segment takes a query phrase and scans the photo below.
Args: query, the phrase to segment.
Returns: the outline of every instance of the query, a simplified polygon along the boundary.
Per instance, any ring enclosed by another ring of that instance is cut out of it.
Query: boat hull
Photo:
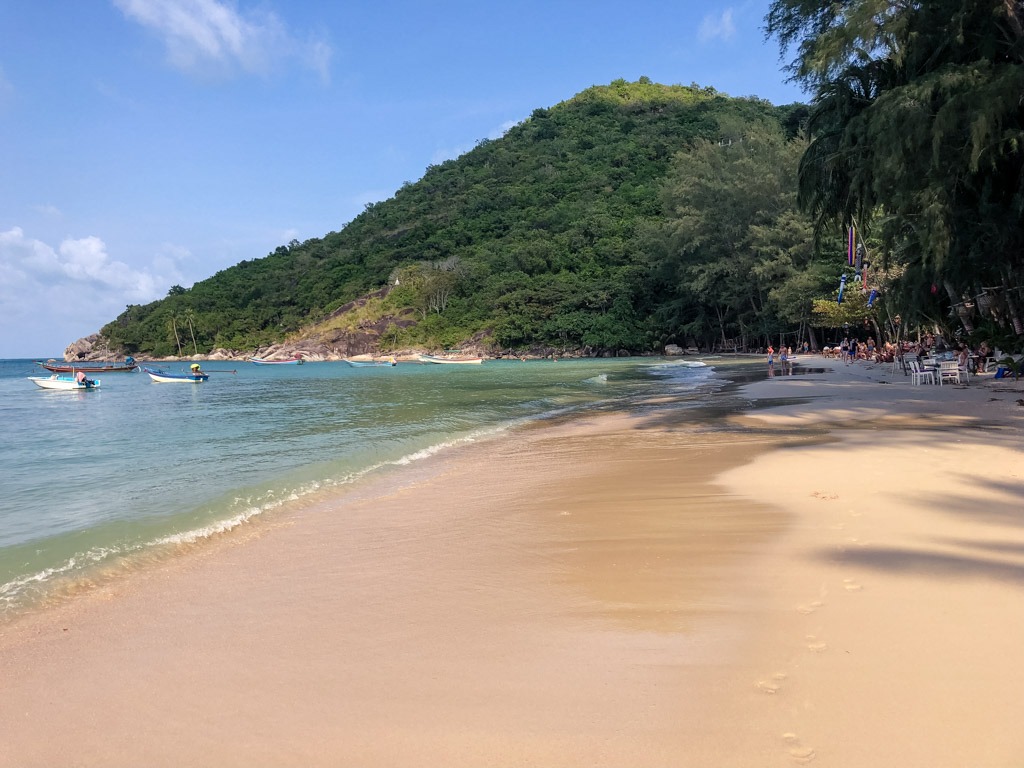
[[[161,383],[200,383],[208,380],[209,374],[202,374],[174,373],[146,368],[142,369],[147,373],[154,382]]]
[[[304,361],[300,358],[281,360],[273,360],[257,358],[249,358],[249,362],[259,365],[294,365],[303,364]]]
[[[438,357],[424,354],[419,356],[419,360],[424,363],[437,364],[459,364],[463,365],[470,364],[481,364],[485,361],[482,357],[462,358],[450,358]]]
[[[27,377],[40,388],[52,390],[79,391],[86,391],[99,388],[101,383],[100,380],[93,380],[86,383],[80,383],[70,376],[59,376],[56,374],[48,377],[39,376]]]
[[[397,362],[393,360],[381,361],[383,360],[373,361],[361,361],[346,359],[343,360],[351,367],[391,367],[397,365]]]
[[[49,371],[55,373],[75,373],[80,371],[86,373],[98,373],[129,372],[135,370],[139,364],[132,364],[118,365],[114,364],[108,365],[81,365],[46,363],[36,361],[36,364]]]

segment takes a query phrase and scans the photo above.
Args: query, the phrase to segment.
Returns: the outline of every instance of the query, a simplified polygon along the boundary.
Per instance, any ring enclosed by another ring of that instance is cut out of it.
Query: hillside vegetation
[[[379,347],[454,347],[473,339],[495,350],[546,347],[571,350],[645,352],[669,343],[746,343],[807,322],[813,301],[835,286],[839,268],[816,261],[809,222],[795,210],[795,173],[805,143],[796,135],[807,110],[798,104],[779,108],[756,98],[730,98],[710,88],[658,85],[643,78],[589,89],[549,109],[539,109],[499,139],[483,141],[460,158],[427,168],[421,180],[405,185],[389,200],[371,205],[338,232],[281,246],[265,257],[244,261],[186,289],[174,286],[167,297],[144,306],[132,305],[100,331],[110,348],[129,354],[159,356],[208,352],[213,349],[254,350],[302,333],[303,329],[346,326],[331,320],[340,308],[373,291],[390,286],[370,303],[358,302],[362,327],[374,326]]]

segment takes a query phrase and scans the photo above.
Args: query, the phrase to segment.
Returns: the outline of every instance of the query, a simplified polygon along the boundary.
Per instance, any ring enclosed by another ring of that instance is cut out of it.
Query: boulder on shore
[[[96,333],[80,339],[67,346],[64,352],[64,362],[93,361],[110,361],[119,359],[123,357],[109,348],[100,334]]]

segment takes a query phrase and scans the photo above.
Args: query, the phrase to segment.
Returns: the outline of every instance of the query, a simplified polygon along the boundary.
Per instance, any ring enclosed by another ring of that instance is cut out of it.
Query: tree
[[[691,151],[678,154],[662,194],[666,212],[665,246],[658,260],[684,299],[674,307],[680,332],[709,340],[713,334],[724,347],[732,336],[739,336],[742,347],[809,318],[812,298],[822,295],[832,276],[819,270],[807,272],[814,258],[813,235],[809,219],[797,212],[795,186],[797,166],[805,142],[787,139],[779,126],[760,122],[730,126],[729,140],[698,142]]]
[[[178,320],[177,312],[171,312],[168,319],[168,325],[172,331],[176,343],[178,356],[181,357],[182,355],[181,343],[177,328]]]
[[[1024,4],[1016,0],[841,0],[774,0],[766,19],[766,32],[797,54],[789,66],[793,77],[815,92],[809,124],[812,141],[800,166],[800,203],[815,219],[818,232],[838,230],[854,221],[873,229],[883,244],[883,257],[903,270],[894,288],[906,306],[921,312],[939,300],[930,286],[942,287],[954,313],[970,320],[963,311],[988,287],[1010,301],[1024,280],[1024,112],[1019,95],[1024,91]]]
[[[190,306],[184,310],[184,317],[187,322],[193,343],[194,353],[197,357],[199,355],[194,330],[194,323],[195,315],[194,311]]]

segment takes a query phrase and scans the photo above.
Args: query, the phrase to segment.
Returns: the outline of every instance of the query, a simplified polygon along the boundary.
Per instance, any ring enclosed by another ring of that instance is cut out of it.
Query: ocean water
[[[45,373],[30,360],[0,360],[0,619],[9,618],[54,594],[132,559],[224,533],[260,515],[277,515],[305,496],[354,482],[380,471],[397,471],[424,458],[471,441],[498,439],[519,423],[593,409],[628,406],[651,396],[678,395],[681,401],[695,404],[724,383],[710,363],[649,358],[544,361],[489,361],[481,366],[446,366],[405,363],[386,368],[352,368],[343,362],[263,367],[244,362],[204,363],[211,380],[201,384],[156,384],[141,372],[99,375],[101,388],[86,392],[41,390],[26,378]],[[162,365],[169,370],[187,370],[186,362]]]

